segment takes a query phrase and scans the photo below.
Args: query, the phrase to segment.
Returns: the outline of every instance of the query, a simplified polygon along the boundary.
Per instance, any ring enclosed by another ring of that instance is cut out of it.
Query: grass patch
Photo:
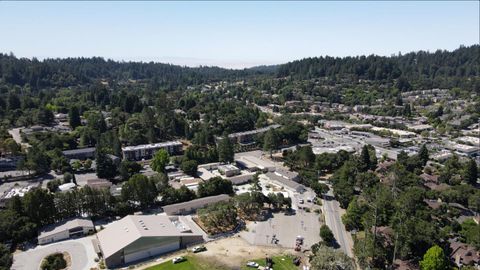
[[[294,257],[290,255],[280,255],[282,256],[278,256],[272,257],[273,263],[274,261],[273,268],[275,270],[296,270],[299,268],[298,267],[294,265],[292,261]],[[261,266],[266,266],[265,262],[265,258],[261,258],[263,259],[259,259],[251,260],[255,262],[256,262]],[[246,261],[242,267],[243,270],[251,270],[254,268],[250,268],[246,266]]]
[[[173,264],[171,260],[165,262],[158,265],[147,268],[146,270],[224,270],[227,268],[219,266],[213,262],[207,262],[203,259],[193,256],[185,256],[186,261],[175,264]]]

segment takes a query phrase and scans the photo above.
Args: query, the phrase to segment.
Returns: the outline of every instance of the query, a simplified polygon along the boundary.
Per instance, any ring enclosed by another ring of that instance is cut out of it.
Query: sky
[[[262,65],[278,64],[307,57],[324,56],[389,55],[421,50],[432,51],[439,49],[453,50],[462,45],[479,44],[479,1],[460,2],[430,1],[418,2],[336,1],[254,2],[222,2],[218,1],[204,2],[56,2],[0,2],[0,52],[7,53],[13,52],[17,57],[57,58],[98,56],[121,61],[152,61],[191,66],[212,65],[230,68],[241,68]]]

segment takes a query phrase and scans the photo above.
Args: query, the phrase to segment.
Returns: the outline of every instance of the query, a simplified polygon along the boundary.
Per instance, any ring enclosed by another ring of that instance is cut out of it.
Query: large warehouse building
[[[109,225],[97,234],[101,252],[107,266],[112,267],[120,266],[176,250],[191,244],[202,242],[203,238],[201,234],[195,232],[177,217],[171,217],[159,215],[129,215],[120,220]]]

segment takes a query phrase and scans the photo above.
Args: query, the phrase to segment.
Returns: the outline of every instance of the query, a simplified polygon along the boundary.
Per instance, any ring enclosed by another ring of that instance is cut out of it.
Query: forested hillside
[[[12,55],[0,54],[0,76],[5,83],[22,86],[28,84],[34,89],[40,89],[46,87],[63,87],[87,84],[92,82],[97,79],[114,80],[120,81],[129,79],[134,80],[149,79],[153,79],[158,86],[173,89],[181,86],[196,85],[212,81],[235,79],[241,79],[250,75],[260,75],[266,73],[273,74],[273,69],[263,68],[256,68],[240,70],[232,70],[215,67],[204,67],[192,68],[175,65],[159,63],[127,62],[119,62],[98,57],[86,58],[48,59],[41,61],[36,59],[18,58]]]
[[[480,45],[475,45],[467,47],[462,47],[451,52],[439,50],[433,53],[422,51],[387,57],[373,55],[341,58],[335,57],[320,57],[308,58],[291,62],[280,66],[277,71],[277,77],[291,76],[295,79],[309,79],[321,77],[326,77],[354,82],[360,79],[374,81],[391,81],[397,79],[402,80],[404,90],[410,90],[410,85],[414,85],[421,89],[426,89],[434,87],[448,88],[455,87],[462,87],[473,90],[480,91]]]

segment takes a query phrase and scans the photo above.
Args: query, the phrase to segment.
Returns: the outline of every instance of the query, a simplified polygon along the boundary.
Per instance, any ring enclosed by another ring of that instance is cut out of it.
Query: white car
[[[179,263],[187,260],[186,259],[185,257],[174,257],[176,258],[172,259],[172,263],[174,264]]]
[[[248,264],[247,265],[248,267],[257,268],[259,267],[259,264],[255,262],[251,261],[246,263]]]

